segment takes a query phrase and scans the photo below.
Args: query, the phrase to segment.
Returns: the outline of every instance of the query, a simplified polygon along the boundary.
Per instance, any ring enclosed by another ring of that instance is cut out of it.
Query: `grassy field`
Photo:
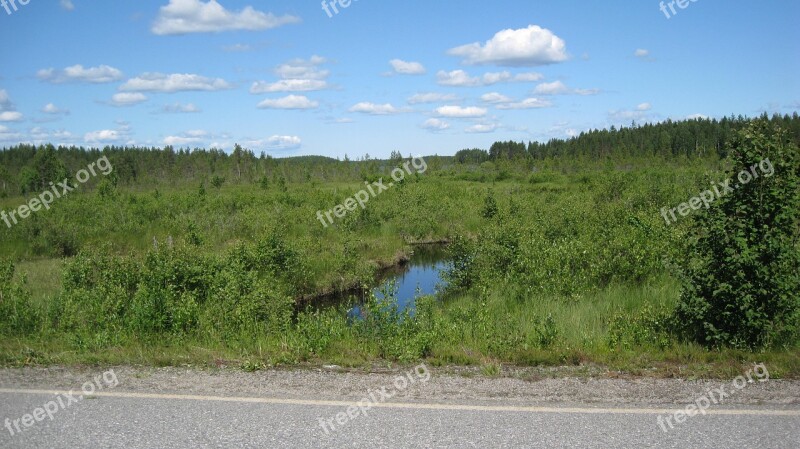
[[[363,179],[297,182],[168,188],[117,187],[111,192],[86,191],[61,200],[51,211],[41,213],[0,234],[0,249],[14,263],[13,276],[0,277],[4,316],[0,317],[0,363],[4,365],[59,364],[235,365],[250,370],[279,365],[299,366],[332,363],[348,367],[425,360],[433,364],[481,365],[490,374],[501,364],[534,365],[598,365],[634,375],[699,377],[735,375],[751,362],[767,362],[773,377],[800,377],[800,359],[797,340],[764,350],[708,349],[679,338],[670,325],[681,289],[679,268],[689,255],[688,234],[691,217],[668,226],[658,211],[679,204],[703,190],[709,179],[723,179],[725,162],[712,159],[632,159],[601,164],[584,161],[545,161],[539,164],[440,164],[397,185],[325,229],[315,214],[332,208],[365,187]],[[396,263],[412,250],[414,242],[448,240],[455,268],[449,273],[450,288],[439,298],[422,298],[413,317],[373,300],[364,321],[348,322],[344,309],[297,309],[297,299],[372,283],[378,268]],[[21,197],[0,198],[0,208],[11,208],[26,201]],[[387,165],[376,174],[387,177],[392,167]]]

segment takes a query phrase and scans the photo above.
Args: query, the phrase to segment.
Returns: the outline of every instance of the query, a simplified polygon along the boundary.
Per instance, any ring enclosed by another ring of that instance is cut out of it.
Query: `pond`
[[[366,294],[373,293],[379,298],[384,298],[383,291],[390,290],[393,284],[393,295],[397,303],[399,312],[408,309],[413,312],[416,298],[421,296],[434,295],[446,285],[442,277],[443,272],[449,267],[449,258],[443,245],[420,245],[414,247],[414,251],[408,263],[385,271],[375,283],[371,291],[339,293],[326,298],[324,302],[328,305],[339,305],[344,304],[352,307],[347,314],[352,317],[357,317],[361,315],[361,309],[359,305],[363,303]]]

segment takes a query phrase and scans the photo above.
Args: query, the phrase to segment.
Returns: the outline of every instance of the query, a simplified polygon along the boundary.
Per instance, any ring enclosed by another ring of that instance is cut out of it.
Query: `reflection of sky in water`
[[[442,254],[437,251],[436,253],[415,255],[404,271],[385,279],[381,285],[372,291],[379,298],[384,298],[382,291],[394,282],[394,290],[399,312],[409,308],[412,312],[415,306],[414,301],[416,297],[436,294],[444,284],[440,274],[448,267],[448,262],[443,260]],[[347,315],[351,317],[357,317],[361,315],[361,310],[360,306],[354,306]]]

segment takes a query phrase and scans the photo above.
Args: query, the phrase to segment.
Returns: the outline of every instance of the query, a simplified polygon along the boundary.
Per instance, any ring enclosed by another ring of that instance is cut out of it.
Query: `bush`
[[[740,132],[732,145],[733,171],[731,178],[760,164],[762,174],[744,185],[740,180],[733,192],[717,201],[706,213],[699,214],[694,224],[693,256],[685,266],[685,280],[676,315],[686,336],[706,346],[729,346],[745,348],[755,348],[790,342],[798,337],[800,310],[800,254],[797,249],[800,212],[800,162],[797,146],[789,142],[784,131],[759,119]],[[774,175],[765,177],[770,165],[774,167]]]

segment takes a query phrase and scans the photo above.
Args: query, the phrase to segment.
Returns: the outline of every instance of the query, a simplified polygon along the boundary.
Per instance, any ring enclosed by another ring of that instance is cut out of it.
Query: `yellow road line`
[[[606,408],[547,407],[503,406],[492,406],[427,403],[383,402],[369,405],[376,408],[434,410],[513,412],[565,414],[671,414],[684,408],[667,409],[633,408]],[[110,392],[95,392],[91,396],[96,397],[198,401],[287,405],[345,407],[360,405],[358,401],[338,401],[268,398],[237,397],[143,393]],[[711,415],[785,416],[800,416],[800,410],[721,409],[712,407],[706,410],[706,414]],[[67,393],[67,391],[60,390],[9,389],[0,388],[0,394],[57,395]],[[79,389],[72,391],[76,395],[81,393]]]

